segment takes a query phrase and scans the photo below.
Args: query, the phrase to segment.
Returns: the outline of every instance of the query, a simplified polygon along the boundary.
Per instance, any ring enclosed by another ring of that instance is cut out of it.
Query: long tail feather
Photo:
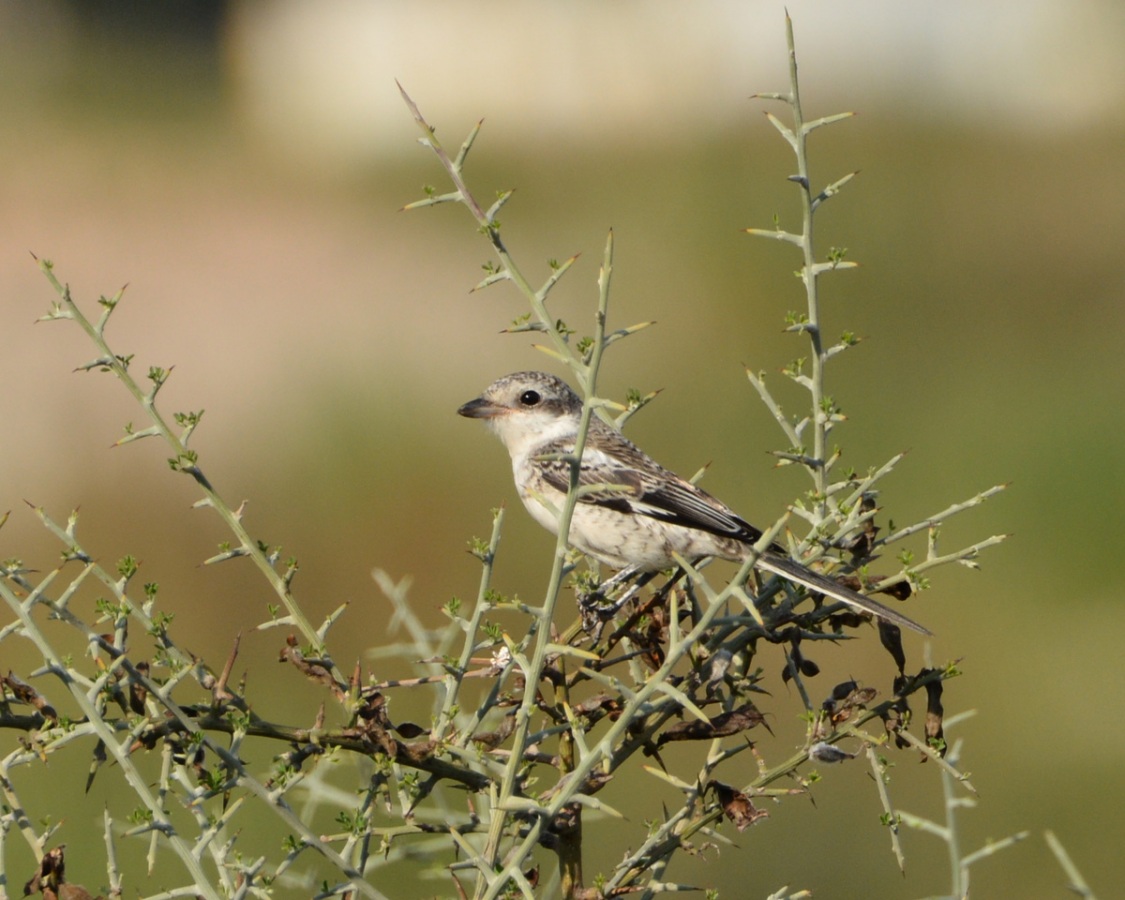
[[[898,612],[823,575],[809,569],[792,559],[767,552],[758,558],[756,565],[760,568],[817,592],[888,621],[908,628],[925,635],[932,635],[931,631]]]

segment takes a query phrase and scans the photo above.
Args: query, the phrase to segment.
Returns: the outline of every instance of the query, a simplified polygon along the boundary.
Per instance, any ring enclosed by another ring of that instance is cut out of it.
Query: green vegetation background
[[[108,377],[70,373],[91,355],[75,328],[31,324],[52,298],[27,251],[48,257],[85,302],[130,282],[110,336],[142,364],[177,366],[164,394],[168,408],[207,408],[196,440],[209,476],[232,501],[246,496],[252,531],[300,556],[298,591],[314,620],[349,599],[348,626],[335,632],[336,659],[362,658],[387,677],[399,671],[364,655],[387,640],[388,608],[368,574],[373,567],[413,577],[413,602],[431,622],[450,595],[472,595],[478,573],[464,542],[488,531],[490,506],[515,503],[503,449],[453,411],[499,373],[551,364],[522,337],[497,334],[523,307],[505,286],[469,296],[488,250],[460,209],[396,213],[441,173],[424,152],[387,147],[351,169],[291,162],[240,120],[216,48],[201,40],[145,46],[97,29],[71,46],[65,64],[26,51],[0,63],[0,384],[7,426],[0,447],[0,508],[15,511],[0,535],[0,553],[49,569],[57,552],[21,501],[43,504],[58,517],[80,505],[86,542],[108,560],[128,552],[140,557],[191,648],[219,663],[236,634],[263,619],[266,588],[247,567],[198,568],[224,536],[206,512],[190,510],[191,484],[169,473],[155,444],[108,449],[137,412]],[[1122,880],[1122,676],[1125,365],[1123,116],[1077,129],[991,127],[984,119],[929,119],[890,100],[852,97],[861,118],[816,135],[812,165],[825,183],[857,167],[863,174],[821,214],[820,248],[843,245],[863,267],[827,280],[824,304],[830,333],[849,329],[869,339],[829,371],[831,390],[851,420],[837,431],[847,462],[861,469],[911,448],[880,499],[897,522],[923,517],[996,482],[1014,482],[1007,494],[949,524],[947,547],[1010,530],[1014,539],[984,557],[982,573],[942,570],[909,612],[935,630],[933,659],[962,658],[966,677],[947,686],[946,711],[980,710],[959,732],[981,806],[962,815],[965,848],[1027,828],[1033,839],[981,865],[973,877],[978,896],[1064,897],[1064,879],[1039,836],[1052,827],[1104,897]],[[741,363],[774,373],[804,346],[781,332],[784,312],[801,304],[792,249],[747,237],[739,229],[793,214],[789,153],[746,95],[784,86],[781,15],[775,33],[759,39],[779,60],[773,84],[713,86],[730,100],[729,114],[710,131],[667,129],[668,140],[590,142],[486,126],[468,172],[480,191],[518,187],[503,223],[508,244],[524,265],[584,253],[558,294],[557,314],[581,329],[593,308],[597,261],[607,227],[618,236],[611,325],[656,318],[659,325],[608,354],[603,392],[664,388],[659,401],[632,421],[629,434],[669,466],[687,472],[711,462],[705,485],[753,520],[769,523],[806,484],[795,469],[771,469],[780,434],[741,373]],[[687,880],[716,881],[734,896],[762,896],[786,882],[828,896],[914,897],[944,888],[943,848],[925,836],[907,833],[908,879],[898,877],[866,773],[857,765],[831,770],[815,801],[791,799]],[[317,693],[276,670],[277,634],[247,638],[242,654],[264,714],[312,719]],[[514,509],[500,551],[503,589],[532,596],[543,586],[552,540]],[[104,794],[80,800],[87,760],[66,775],[55,769],[47,794],[63,789],[77,804],[63,833],[74,878],[100,884],[100,840],[84,855],[73,830],[99,824]],[[884,685],[890,664],[874,642],[832,657],[814,692],[852,675]],[[895,801],[916,813],[939,815],[939,779],[900,753]],[[617,856],[616,827],[592,824],[590,873]],[[483,95],[438,129],[451,144],[491,105]],[[824,84],[803,83],[809,115],[836,112],[817,97]],[[775,676],[773,710],[795,715],[798,705]],[[788,752],[800,724],[781,719],[777,752]]]

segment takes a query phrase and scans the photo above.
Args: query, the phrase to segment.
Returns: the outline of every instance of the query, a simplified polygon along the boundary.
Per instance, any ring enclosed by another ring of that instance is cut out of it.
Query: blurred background
[[[447,189],[394,87],[402,82],[450,148],[485,116],[467,175],[480,197],[518,188],[502,218],[507,245],[534,282],[548,275],[547,259],[583,255],[554,295],[554,313],[588,332],[606,230],[617,236],[611,327],[655,318],[657,326],[609,351],[602,393],[664,389],[628,432],[662,462],[686,474],[710,462],[705,485],[753,521],[771,523],[808,485],[796,468],[774,469],[768,451],[786,443],[743,375],[743,364],[773,374],[807,347],[782,331],[786,310],[803,308],[793,249],[745,236],[745,226],[799,226],[790,152],[750,94],[788,88],[782,2],[365,3],[352,0],[166,3],[44,0],[0,7],[0,381],[7,427],[0,445],[0,556],[50,570],[59,552],[23,500],[62,518],[80,506],[79,537],[103,561],[137,555],[188,648],[220,666],[237,632],[258,713],[310,725],[321,695],[275,664],[281,633],[253,633],[271,595],[249,565],[199,566],[227,536],[153,441],[109,449],[140,411],[108,376],[71,372],[96,354],[75,326],[36,322],[54,296],[30,254],[51,259],[84,308],[128,284],[108,337],[138,368],[176,366],[161,396],[165,410],[206,409],[194,441],[210,479],[232,504],[246,497],[250,532],[299,556],[297,593],[315,622],[345,601],[351,605],[331,644],[345,670],[357,658],[386,678],[410,667],[370,658],[371,649],[399,638],[370,570],[411,578],[412,607],[432,625],[450,596],[474,597],[480,571],[465,542],[490,530],[490,507],[510,506],[497,575],[499,589],[535,600],[544,588],[553,541],[518,508],[502,446],[453,411],[499,374],[555,366],[524,336],[498,333],[526,307],[509,285],[470,295],[490,250],[460,207],[399,213],[428,184]],[[966,676],[946,685],[946,713],[979,712],[955,731],[981,801],[959,819],[964,850],[1024,829],[1031,837],[973,870],[975,897],[1067,897],[1066,879],[1041,839],[1052,828],[1102,897],[1124,879],[1121,666],[1125,282],[1119,255],[1125,220],[1125,8],[1111,0],[919,4],[790,0],[808,117],[855,109],[860,116],[814,135],[811,164],[818,184],[862,172],[818,217],[818,248],[845,247],[862,268],[825,279],[822,308],[830,335],[851,329],[866,340],[830,367],[829,389],[850,420],[833,435],[859,471],[911,450],[880,495],[887,516],[904,525],[1003,481],[1012,489],[943,529],[943,550],[1009,531],[1014,537],[982,558],[982,571],[942,569],[906,610],[938,634],[926,647],[909,636],[910,665],[959,659]],[[756,898],[787,884],[827,897],[915,898],[948,890],[944,847],[928,835],[906,832],[907,877],[898,874],[866,769],[858,762],[829,771],[813,798],[790,798],[730,847],[675,864],[669,876]],[[85,760],[19,776],[29,816],[63,818],[69,876],[90,886],[105,883],[102,805],[128,811],[110,773],[84,797]],[[625,826],[589,819],[587,876],[609,869],[660,812],[661,787],[641,776],[607,789],[603,799],[631,814]],[[887,688],[892,663],[872,637],[818,654],[814,698],[850,676]],[[780,682],[781,659],[764,658],[775,737],[759,736],[762,756],[776,762],[801,741],[800,699]],[[938,773],[899,753],[890,790],[901,809],[941,817]],[[451,894],[445,875],[419,885],[405,866],[390,897]],[[426,704],[396,695],[392,714],[427,719]],[[790,411],[804,402],[776,373],[768,379]],[[258,746],[247,762],[264,774],[278,748]],[[34,663],[7,647],[6,667],[26,673]]]

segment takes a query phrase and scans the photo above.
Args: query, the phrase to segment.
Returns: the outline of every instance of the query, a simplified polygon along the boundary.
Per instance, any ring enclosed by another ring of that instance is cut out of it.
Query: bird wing
[[[739,517],[714,497],[656,463],[625,438],[607,429],[585,447],[579,470],[578,487],[593,488],[580,494],[578,502],[609,508],[619,512],[643,515],[666,522],[753,544],[761,537],[762,532]],[[542,471],[549,484],[564,493],[569,489],[570,467],[564,459],[551,459],[544,462]],[[560,443],[545,449],[545,455],[572,453],[574,448]],[[604,484],[605,490],[596,489]]]

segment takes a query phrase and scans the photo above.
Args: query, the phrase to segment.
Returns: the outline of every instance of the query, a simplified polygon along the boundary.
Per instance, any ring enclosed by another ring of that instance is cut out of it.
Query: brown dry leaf
[[[943,689],[942,681],[936,679],[925,686],[927,694],[927,708],[925,724],[925,732],[928,743],[936,747],[940,755],[944,757],[946,750],[943,732],[943,718],[944,712],[941,700]],[[933,669],[924,669],[919,673],[919,677],[933,673]]]
[[[17,699],[35,708],[46,719],[53,725],[57,723],[58,715],[54,709],[38,691],[29,684],[21,679],[9,670],[8,674],[0,679],[0,683],[9,688]]]
[[[128,684],[129,706],[131,711],[137,715],[144,715],[147,696],[147,689],[141,680],[130,678]],[[147,678],[151,670],[148,661],[139,661],[135,667],[137,672]]]
[[[900,581],[892,584],[885,588],[879,588],[878,585],[882,580],[886,580],[886,576],[878,577],[872,579],[875,584],[875,589],[878,591],[901,601],[910,598],[913,594],[913,589],[908,581]]]
[[[902,641],[902,634],[900,626],[878,619],[878,630],[881,642],[885,649],[890,653],[896,664],[900,675],[904,673],[906,662]]]
[[[471,740],[475,743],[483,746],[488,749],[493,749],[499,746],[513,733],[515,726],[515,713],[504,716],[499,728],[491,732],[477,732],[472,735]]]
[[[24,896],[34,893],[41,893],[45,900],[93,900],[92,896],[83,886],[66,882],[65,877],[64,844],[49,851],[43,856],[35,873],[25,885],[23,891]]]
[[[402,737],[408,740],[422,736],[428,733],[423,727],[411,722],[405,722],[394,726],[394,730]]]
[[[675,724],[664,731],[659,737],[658,746],[671,741],[690,740],[707,740],[737,734],[764,722],[764,715],[751,703],[747,703],[737,709],[713,717],[706,722],[696,719]]]
[[[850,719],[856,710],[866,707],[877,697],[878,691],[874,688],[860,686],[856,681],[847,681],[834,686],[831,696],[822,703],[822,709],[827,712],[833,725],[838,725]]]
[[[897,696],[894,702],[881,714],[887,733],[895,736],[895,744],[898,749],[905,749],[911,745],[897,733],[908,726],[911,718],[912,712],[906,697],[902,696]],[[909,679],[904,675],[898,675],[894,680],[893,690],[896,695],[900,695],[905,688]]]
[[[603,717],[608,717],[611,721],[615,721],[619,718],[623,705],[620,698],[605,694],[598,694],[577,703],[572,707],[575,715],[588,719],[592,725]]]
[[[769,815],[767,811],[754,807],[749,797],[737,789],[718,781],[713,781],[708,784],[708,788],[715,790],[718,801],[724,813],[734,824],[738,831],[744,831],[748,826]]]
[[[297,638],[291,634],[279,654],[279,661],[291,663],[311,680],[324,685],[331,689],[338,700],[344,700],[347,695],[347,686],[336,681],[328,667],[318,660],[306,658],[299,647]]]

